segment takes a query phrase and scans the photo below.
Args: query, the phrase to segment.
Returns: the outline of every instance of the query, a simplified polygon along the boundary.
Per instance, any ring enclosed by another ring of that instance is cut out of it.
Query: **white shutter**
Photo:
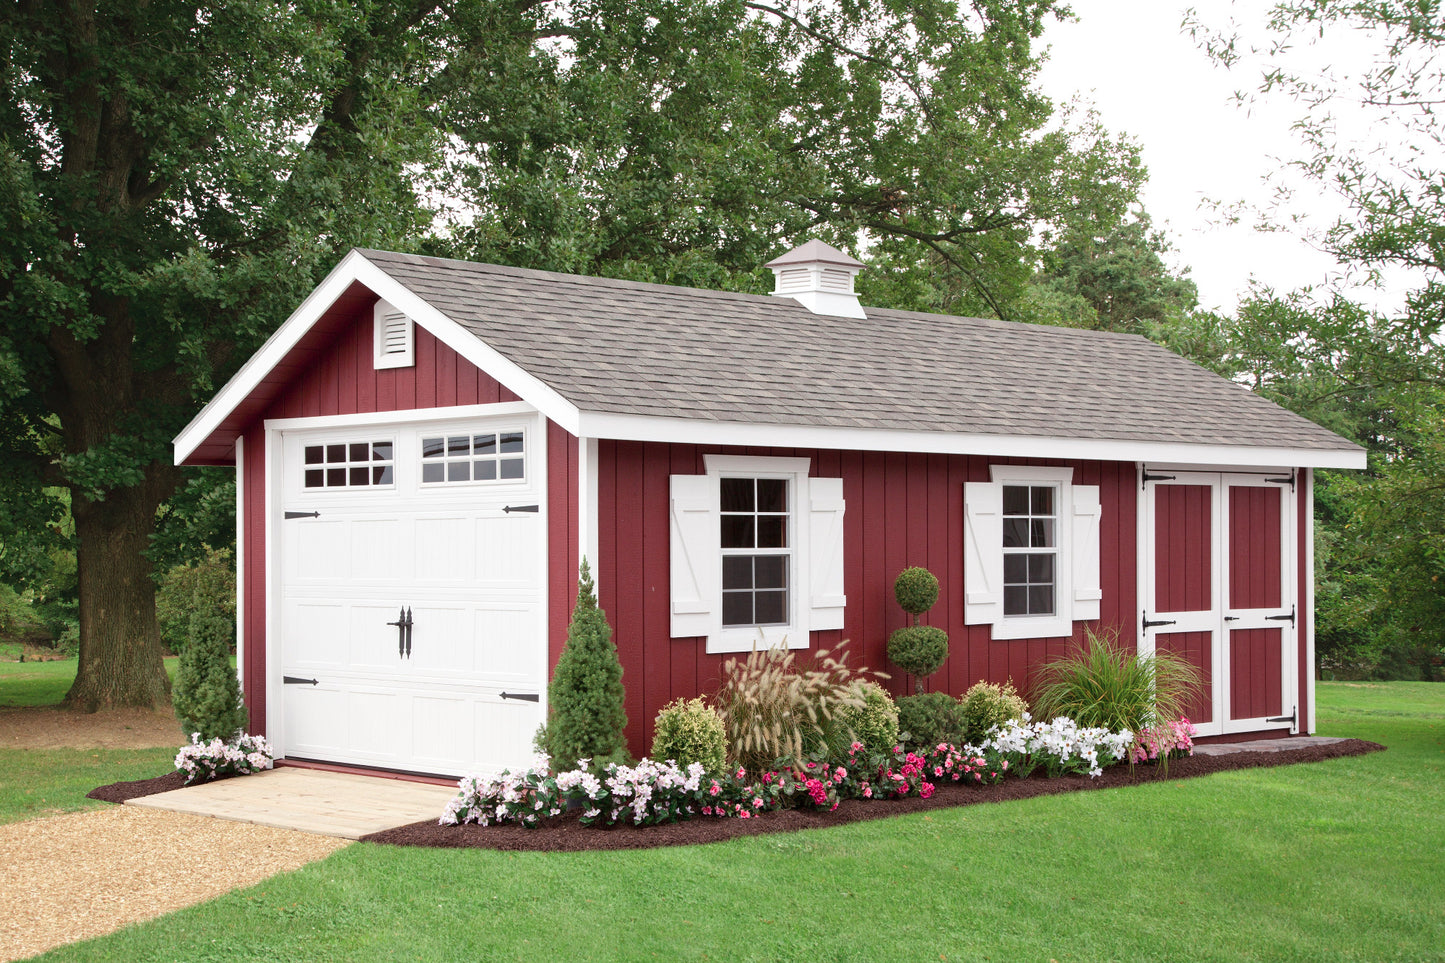
[[[1002,621],[1003,616],[1002,485],[990,482],[965,482],[965,555],[964,624],[988,624]]]
[[[720,615],[720,527],[717,477],[704,475],[673,475],[670,479],[670,574],[671,636],[675,638],[707,636],[715,632]]]
[[[1097,620],[1100,616],[1100,602],[1102,595],[1100,576],[1100,534],[1101,510],[1099,486],[1076,485],[1071,487],[1072,515],[1071,548],[1072,564],[1072,611],[1069,617],[1073,620]]]
[[[844,532],[843,525],[845,508],[842,478],[812,478],[807,481],[809,501],[809,531],[807,565],[809,576],[810,609],[808,630],[843,629],[845,604],[844,583]]]

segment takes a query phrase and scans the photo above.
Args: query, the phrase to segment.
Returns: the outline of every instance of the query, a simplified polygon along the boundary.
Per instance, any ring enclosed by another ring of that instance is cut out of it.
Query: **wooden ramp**
[[[195,814],[350,839],[423,820],[439,818],[448,802],[456,795],[457,788],[353,774],[287,767],[246,776],[206,783],[127,801],[127,805]]]

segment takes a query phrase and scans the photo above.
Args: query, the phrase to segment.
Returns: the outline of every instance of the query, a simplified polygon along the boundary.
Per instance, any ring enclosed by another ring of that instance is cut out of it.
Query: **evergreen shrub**
[[[203,598],[206,605],[217,608],[234,622],[237,589],[235,568],[232,553],[227,549],[217,550],[206,548],[206,557],[196,562],[173,566],[158,581],[156,600],[156,615],[163,643],[170,652],[177,655],[182,653],[189,636],[190,618],[197,594]]]
[[[536,743],[550,757],[553,771],[559,772],[576,769],[580,759],[592,759],[594,769],[601,769],[607,762],[630,763],[624,732],[626,724],[622,670],[605,613],[598,607],[594,584],[585,558],[580,569],[578,595],[565,643],[548,688],[549,717]]]
[[[726,766],[726,734],[722,716],[701,697],[692,699],[678,699],[663,707],[656,716],[651,756],[654,760],[672,760],[681,770],[693,763],[702,764],[705,773],[716,774],[723,772]]]
[[[907,747],[923,750],[931,749],[942,743],[958,746],[965,743],[965,727],[962,707],[958,700],[943,692],[916,694],[900,697],[896,703],[898,709],[900,737]]]
[[[897,707],[888,692],[875,682],[863,682],[855,685],[855,690],[861,698],[862,704],[858,706],[844,706],[840,711],[840,720],[865,747],[871,753],[884,753],[890,751],[898,744],[899,726],[899,715]]]
[[[218,739],[225,743],[231,743],[247,725],[247,714],[243,706],[238,677],[229,660],[234,621],[224,608],[198,590],[194,593],[189,623],[189,638],[182,653],[176,677],[173,699],[174,711],[185,736],[198,734],[202,743]]]
[[[906,672],[921,679],[937,671],[948,656],[948,637],[944,631],[936,627],[915,625],[902,627],[890,635],[887,646],[888,659]]]
[[[939,594],[939,583],[937,578],[925,568],[915,566],[905,569],[896,577],[894,588],[895,598],[904,611],[915,617],[914,624],[918,623],[916,618],[935,604]]]
[[[1029,705],[1016,691],[1010,680],[1001,685],[994,685],[981,680],[969,689],[960,700],[965,727],[965,737],[969,743],[980,744],[994,726],[1002,726],[1011,719],[1021,720]]]

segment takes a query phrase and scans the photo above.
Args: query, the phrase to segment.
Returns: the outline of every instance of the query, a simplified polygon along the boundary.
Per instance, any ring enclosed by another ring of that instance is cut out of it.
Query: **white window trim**
[[[990,481],[996,485],[1054,485],[1057,492],[1055,511],[1056,553],[1055,614],[1051,616],[1003,616],[1000,602],[998,619],[992,623],[992,639],[999,640],[1070,637],[1073,633],[1072,605],[1073,601],[1072,572],[1072,468],[999,465],[990,467]],[[1002,559],[1004,547],[1000,544],[994,548]],[[1000,582],[1000,595],[1004,591]]]
[[[742,627],[724,627],[721,623],[721,581],[716,587],[716,613],[706,646],[707,653],[734,653],[785,646],[791,649],[807,649],[810,643],[807,547],[809,543],[808,478],[811,464],[810,459],[762,456],[704,455],[705,475],[719,480],[725,477],[779,478],[788,482],[789,529],[788,534],[789,553],[788,590],[789,622],[781,625]],[[720,574],[722,553],[719,535],[715,548]]]

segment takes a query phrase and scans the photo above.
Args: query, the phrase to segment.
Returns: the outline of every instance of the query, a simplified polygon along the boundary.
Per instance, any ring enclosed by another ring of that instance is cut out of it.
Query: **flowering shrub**
[[[1136,735],[1127,755],[1130,765],[1148,761],[1166,761],[1171,757],[1193,755],[1193,738],[1196,734],[1195,728],[1185,716],[1176,720],[1141,729]]]
[[[242,734],[233,742],[225,742],[218,738],[202,743],[199,733],[192,733],[190,744],[181,748],[175,759],[175,768],[185,773],[185,785],[235,775],[245,775],[272,768],[274,752],[264,737]]]
[[[940,743],[925,754],[925,768],[933,778],[974,785],[992,785],[1001,782],[1010,772],[1010,762],[996,751],[975,746],[957,746],[946,743]]]
[[[984,748],[997,752],[1010,766],[1010,771],[1024,778],[1041,764],[1050,777],[1074,773],[1087,774],[1094,777],[1100,775],[1103,767],[1122,760],[1135,737],[1131,731],[1113,732],[1103,728],[1078,726],[1073,720],[1061,716],[1048,723],[1032,721],[1028,713],[1024,713],[1022,720],[1012,720],[992,730]]]
[[[564,805],[556,778],[551,775],[545,756],[539,756],[532,767],[515,773],[505,770],[494,778],[469,776],[459,780],[459,794],[448,803],[440,822],[446,825],[474,823],[484,826],[495,823],[516,822],[534,828],[542,818],[559,815]]]

